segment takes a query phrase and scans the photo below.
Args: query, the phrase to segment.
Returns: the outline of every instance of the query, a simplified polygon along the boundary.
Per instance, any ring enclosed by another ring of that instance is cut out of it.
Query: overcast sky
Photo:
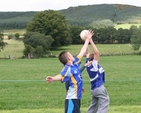
[[[132,5],[141,7],[141,3],[140,0],[0,0],[0,12],[3,11],[42,11],[51,9],[52,10],[57,10],[66,9],[70,7],[73,7],[83,5],[88,5],[105,4],[121,4]]]

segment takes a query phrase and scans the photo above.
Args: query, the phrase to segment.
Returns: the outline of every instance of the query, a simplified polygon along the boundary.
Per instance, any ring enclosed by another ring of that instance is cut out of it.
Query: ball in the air
[[[80,38],[84,41],[85,41],[85,37],[88,32],[88,30],[82,30],[80,34]]]

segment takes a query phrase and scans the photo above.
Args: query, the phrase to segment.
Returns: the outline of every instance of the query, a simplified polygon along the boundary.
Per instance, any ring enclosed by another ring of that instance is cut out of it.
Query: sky
[[[1,0],[0,5],[0,12],[15,11],[36,11],[53,10],[59,10],[66,9],[70,7],[76,7],[82,5],[89,5],[106,4],[117,4],[132,5],[141,7],[141,3],[140,0]]]

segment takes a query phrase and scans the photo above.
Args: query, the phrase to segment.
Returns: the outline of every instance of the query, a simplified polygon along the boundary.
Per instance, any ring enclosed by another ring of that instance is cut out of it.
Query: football
[[[88,34],[88,30],[82,30],[80,34],[80,38],[84,41],[85,41],[85,36],[87,32]]]

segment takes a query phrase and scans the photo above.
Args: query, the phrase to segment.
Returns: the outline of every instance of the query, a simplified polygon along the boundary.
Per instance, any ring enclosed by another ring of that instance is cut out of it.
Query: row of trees
[[[93,29],[95,33],[95,34],[93,37],[94,41],[97,43],[105,44],[122,43],[131,43],[131,41],[137,46],[132,46],[136,49],[134,50],[138,50],[140,46],[141,41],[138,40],[138,44],[136,44],[136,38],[141,39],[141,32],[138,32],[138,35],[137,32],[137,31],[141,31],[141,27],[137,28],[136,26],[133,26],[129,29],[123,29],[121,28],[117,30],[113,27],[108,27],[96,29],[91,26],[85,27],[74,25],[76,26],[71,26],[67,24],[66,19],[60,12],[51,10],[47,10],[49,11],[44,11],[36,14],[33,19],[28,25],[27,28],[27,32],[25,35],[24,41],[25,45],[25,49],[24,53],[27,57],[27,53],[29,53],[35,56],[35,53],[37,56],[41,55],[43,56],[47,51],[48,50],[62,46],[66,46],[70,44],[81,44],[83,43],[79,36],[80,32],[84,29]],[[39,50],[41,51],[42,48],[42,54],[37,54]]]
[[[137,50],[140,48],[141,40],[141,27],[137,28],[136,26],[133,26],[129,29],[123,29],[121,28],[117,30],[113,27],[109,27],[101,28],[97,29],[92,26],[84,27],[76,25],[72,26],[67,24],[66,18],[60,13],[61,12],[50,10],[46,10],[48,11],[43,11],[36,14],[32,20],[28,25],[26,31],[28,31],[24,34],[24,38],[23,41],[25,45],[24,55],[27,56],[42,57],[46,55],[50,49],[55,48],[62,46],[66,46],[70,44],[81,44],[83,43],[79,36],[80,32],[84,29],[93,29],[95,33],[95,34],[93,37],[95,43],[107,44],[120,43],[133,43],[134,45],[134,49]]]
[[[127,5],[109,4],[100,4],[98,5],[87,5],[75,7],[71,7],[67,9],[59,10],[60,13],[65,16],[66,19],[68,24],[73,25],[85,26],[92,25],[96,27],[105,25],[106,26],[113,26],[116,22],[116,24],[125,23],[141,23],[141,8],[139,7]],[[27,25],[31,20],[38,12],[34,12],[32,11],[30,12],[0,12],[0,27],[4,29],[25,29]]]
[[[29,22],[30,22],[33,17],[37,12],[36,12],[30,11],[32,12],[0,12],[0,21],[1,19],[0,23],[0,27],[3,29],[25,29],[28,23]]]
[[[4,48],[5,44],[3,40],[4,38],[3,30],[0,28],[0,51]]]
[[[25,29],[27,25],[27,22],[25,21],[20,22],[22,21],[11,21],[13,22],[8,23],[10,22],[2,22],[4,23],[0,22],[0,27],[4,29]]]

